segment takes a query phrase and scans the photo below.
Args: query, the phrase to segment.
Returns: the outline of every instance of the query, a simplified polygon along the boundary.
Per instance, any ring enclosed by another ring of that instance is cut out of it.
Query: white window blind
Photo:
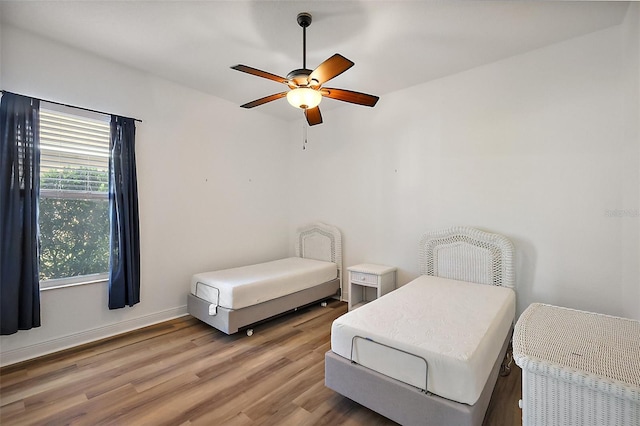
[[[110,126],[109,117],[77,109],[48,104],[40,106],[40,198],[39,203],[40,249],[40,289],[104,281],[108,277],[109,249],[109,199],[108,195]]]
[[[40,109],[41,185],[41,196],[69,198],[81,197],[83,198],[104,197],[108,189],[109,145],[110,126],[106,121],[74,115],[47,109]]]

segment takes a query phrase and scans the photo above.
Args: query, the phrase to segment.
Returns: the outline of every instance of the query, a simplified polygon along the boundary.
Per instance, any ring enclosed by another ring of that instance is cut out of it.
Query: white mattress
[[[338,318],[332,323],[331,348],[337,354],[350,360],[353,336],[363,337],[354,339],[353,360],[386,375],[423,389],[426,376],[424,360],[371,342],[381,343],[424,358],[428,364],[427,390],[442,397],[471,405],[477,401],[509,331],[515,316],[515,292],[509,288],[465,282],[423,275],[408,284]]]
[[[215,306],[219,306],[230,309],[238,309],[257,304],[312,287],[319,284],[335,279],[337,275],[337,267],[335,263],[296,257],[292,257],[263,263],[222,270],[195,274],[191,281],[191,293],[200,298],[209,301]]]

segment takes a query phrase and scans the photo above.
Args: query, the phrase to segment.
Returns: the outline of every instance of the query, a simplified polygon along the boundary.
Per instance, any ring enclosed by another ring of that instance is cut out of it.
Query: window
[[[108,116],[89,114],[84,111],[43,104],[40,111],[40,135],[41,157],[39,213],[40,239],[40,276],[41,288],[54,287],[105,280],[108,276],[109,256],[109,201],[108,197],[110,124]]]

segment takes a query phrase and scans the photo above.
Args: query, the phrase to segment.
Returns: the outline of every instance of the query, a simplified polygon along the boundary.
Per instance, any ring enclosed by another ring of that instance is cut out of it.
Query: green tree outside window
[[[39,208],[40,242],[40,281],[101,273],[108,271],[109,255],[109,232],[108,171],[85,168],[70,168],[62,170],[50,170],[41,172],[41,194]],[[83,197],[82,193],[87,194],[102,193],[96,197]]]

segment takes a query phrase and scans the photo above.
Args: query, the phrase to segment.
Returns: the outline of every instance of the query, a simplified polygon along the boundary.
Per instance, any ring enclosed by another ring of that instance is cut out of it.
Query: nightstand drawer
[[[374,286],[378,284],[378,275],[358,272],[351,272],[350,277],[351,281],[363,284],[368,284]]]

